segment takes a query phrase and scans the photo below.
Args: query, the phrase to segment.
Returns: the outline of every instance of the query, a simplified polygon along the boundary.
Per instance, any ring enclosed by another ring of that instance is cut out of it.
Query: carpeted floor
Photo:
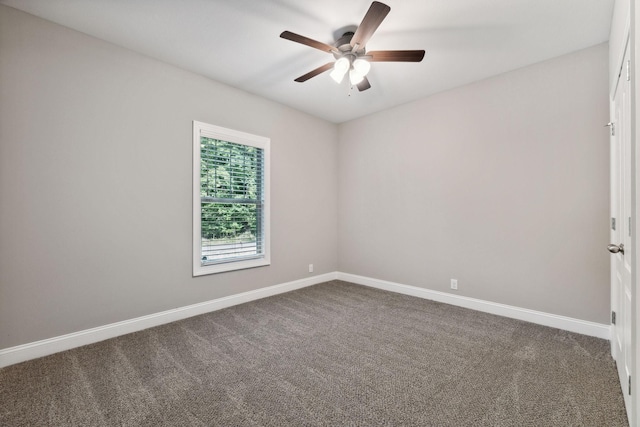
[[[607,341],[420,299],[341,282],[333,281],[128,335],[13,366],[0,370],[0,426],[445,426],[626,426],[627,422],[620,387]]]

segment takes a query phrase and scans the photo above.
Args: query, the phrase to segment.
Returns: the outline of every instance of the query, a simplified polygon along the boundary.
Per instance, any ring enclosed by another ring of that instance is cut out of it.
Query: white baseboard
[[[610,340],[610,325],[596,323],[548,313],[471,298],[433,290],[350,274],[338,272],[337,279],[357,284],[431,300],[502,316],[569,331],[599,338]]]
[[[609,340],[610,336],[610,325],[601,324],[482,300],[376,279],[340,272],[333,272],[225,297],[119,322],[13,347],[0,350],[0,368],[115,337],[240,304],[337,279],[357,284],[436,301],[484,312],[521,320]]]
[[[43,340],[0,350],[0,368],[66,350],[97,342],[160,325],[225,308],[263,298],[287,292],[336,279],[337,273],[333,272],[325,274],[276,285],[204,302],[110,324]]]

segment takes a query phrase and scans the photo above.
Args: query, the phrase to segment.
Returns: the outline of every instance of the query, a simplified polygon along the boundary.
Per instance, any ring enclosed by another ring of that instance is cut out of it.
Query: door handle
[[[620,243],[622,244],[617,245],[613,244],[608,245],[607,248],[610,253],[615,254],[620,253],[624,255],[624,244]]]

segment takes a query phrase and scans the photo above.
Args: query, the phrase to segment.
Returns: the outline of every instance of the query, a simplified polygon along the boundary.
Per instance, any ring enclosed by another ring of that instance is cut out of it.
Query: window
[[[270,139],[194,121],[193,126],[194,155],[193,177],[193,276],[269,265],[269,155]]]

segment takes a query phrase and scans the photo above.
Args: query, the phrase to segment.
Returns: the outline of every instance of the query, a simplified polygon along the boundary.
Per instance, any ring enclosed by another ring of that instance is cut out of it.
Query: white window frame
[[[270,265],[270,138],[255,135],[196,121],[193,121],[193,250],[193,276],[198,276]],[[201,211],[200,178],[201,156],[200,149],[201,137],[206,137],[263,149],[263,209],[262,213],[263,223],[262,231],[264,254],[257,258],[233,261],[207,265],[203,265],[201,259],[202,249],[201,234]]]

